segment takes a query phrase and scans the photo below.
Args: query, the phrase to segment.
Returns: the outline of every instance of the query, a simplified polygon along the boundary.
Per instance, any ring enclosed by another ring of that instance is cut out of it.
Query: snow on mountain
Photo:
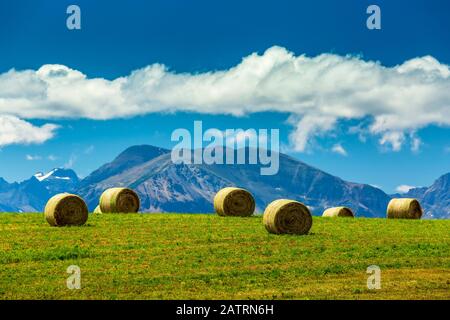
[[[41,172],[36,173],[36,174],[33,176],[37,179],[42,182],[44,180],[45,180],[54,174],[58,169],[54,169],[52,170],[46,174],[44,174]]]
[[[9,184],[5,182],[0,181],[0,211],[27,212],[42,211],[49,198],[58,193],[65,192],[73,192],[78,185],[80,180],[74,171],[70,169],[56,168],[46,173],[38,172],[29,179],[18,183]]]

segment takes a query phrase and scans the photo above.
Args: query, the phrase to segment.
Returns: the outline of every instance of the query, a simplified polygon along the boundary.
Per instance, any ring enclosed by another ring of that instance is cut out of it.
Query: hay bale
[[[217,214],[221,216],[235,216],[246,217],[250,216],[254,213],[255,207],[255,201],[251,193],[244,189],[231,187],[221,189],[215,196],[214,199],[214,208]]]
[[[102,212],[100,206],[101,205],[96,205],[98,206],[94,209],[93,213],[101,214]]]
[[[88,218],[88,209],[83,199],[77,195],[66,193],[61,193],[63,194],[58,194],[49,199],[45,207],[44,211],[45,217],[48,223],[53,226],[67,226],[72,225],[76,226],[85,224]]]
[[[324,211],[322,216],[325,217],[354,217],[354,215],[351,209],[350,208],[341,206],[342,207],[335,207],[329,208]]]
[[[102,213],[134,213],[139,211],[140,205],[140,200],[137,194],[133,190],[126,188],[110,188],[103,192],[100,198],[100,209]]]
[[[312,225],[312,217],[308,208],[303,204],[294,200],[282,199],[271,202],[265,209],[263,218],[263,222],[268,232],[276,234],[297,234],[302,235],[308,233]]]
[[[416,199],[408,198],[393,198],[389,203],[387,209],[387,218],[402,219],[420,219],[423,212],[420,203]]]

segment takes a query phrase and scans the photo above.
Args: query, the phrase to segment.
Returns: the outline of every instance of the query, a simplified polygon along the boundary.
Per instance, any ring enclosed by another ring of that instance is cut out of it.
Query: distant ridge
[[[42,211],[48,199],[55,194],[62,192],[72,192],[78,187],[80,180],[74,171],[70,169],[56,168],[45,174],[39,172],[27,180],[18,183],[16,182],[11,184],[0,178],[0,210],[11,212],[29,212]]]
[[[260,176],[260,165],[214,165],[174,164],[171,160],[170,151],[150,146],[136,146],[125,151],[110,163],[93,172],[93,174],[85,178],[77,190],[87,201],[90,208],[94,208],[102,191],[107,188],[120,185],[133,188],[139,193],[142,203],[142,210],[146,212],[158,211],[169,212],[213,212],[212,199],[215,193],[221,188],[227,186],[240,186],[248,189],[255,195],[257,207],[259,213],[271,201],[277,198],[290,198],[299,200],[310,206],[315,214],[321,214],[326,207],[337,205],[345,205],[351,207],[358,215],[373,217],[378,216],[384,216],[387,204],[390,198],[381,190],[368,185],[347,182],[308,165],[287,155],[280,154],[280,169],[278,174],[273,176]],[[140,157],[135,162],[136,154],[148,156]]]
[[[400,195],[402,197],[408,197],[415,198],[419,200],[424,210],[424,216],[427,218],[443,218],[450,219],[450,173],[447,173],[438,178],[430,187],[423,187],[410,189],[407,193]]]
[[[358,216],[373,217],[384,217],[387,205],[391,197],[378,188],[365,184],[348,182],[304,163],[285,154],[280,154],[280,170],[276,176],[260,176],[260,165],[214,165],[174,164],[171,160],[170,150],[148,145],[138,145],[126,149],[110,162],[102,166],[81,181],[72,169],[56,168],[47,173],[37,173],[29,179],[19,183],[9,183],[0,177],[0,211],[19,212],[42,211],[48,199],[53,195],[60,192],[74,192],[81,195],[87,202],[92,211],[97,204],[100,194],[107,188],[115,186],[131,187],[137,191],[141,199],[141,210],[145,212],[179,212],[208,213],[213,212],[212,198],[219,189],[226,186],[239,186],[250,190],[256,198],[257,210],[260,214],[269,202],[278,198],[289,198],[298,200],[308,205],[315,215],[320,215],[324,209],[333,206],[349,206]],[[450,218],[450,172],[437,179],[432,186],[412,189],[407,193],[393,196],[418,198],[424,207],[425,218]]]

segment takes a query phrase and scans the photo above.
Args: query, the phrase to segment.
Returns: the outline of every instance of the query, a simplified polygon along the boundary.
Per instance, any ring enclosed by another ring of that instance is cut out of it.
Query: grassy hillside
[[[279,236],[267,234],[260,217],[244,218],[224,218],[213,215],[193,215],[167,214],[91,215],[87,224],[82,227],[53,228],[48,225],[41,214],[0,214],[0,299],[226,299],[424,299],[429,298],[450,299],[450,221],[416,221],[373,219],[338,219],[314,218],[313,227],[309,236]],[[66,288],[67,268],[70,264],[81,267],[81,290],[70,290]],[[373,264],[380,266],[382,289],[368,291],[366,268]]]

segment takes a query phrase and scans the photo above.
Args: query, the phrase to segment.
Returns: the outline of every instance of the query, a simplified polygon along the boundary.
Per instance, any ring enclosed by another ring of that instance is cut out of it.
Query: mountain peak
[[[418,199],[421,203],[425,212],[425,217],[429,217],[450,218],[450,172],[441,176],[429,187],[425,187],[415,188],[410,190],[405,194],[401,197],[413,197]]]
[[[108,177],[118,174],[126,170],[156,158],[163,154],[169,153],[170,151],[166,149],[149,145],[136,145],[128,148],[121,153],[111,162],[104,165],[92,173],[82,181],[82,185],[89,185],[104,180]]]
[[[54,169],[49,172],[45,174],[42,172],[37,172],[34,176],[37,180],[41,181],[45,180],[51,176],[54,172],[55,169]]]
[[[79,179],[75,172],[71,169],[61,168],[55,168],[45,174],[42,172],[37,172],[34,176],[37,180],[41,182],[48,179],[52,179],[71,180],[78,181]]]
[[[0,189],[1,189],[10,185],[6,180],[1,177],[0,178]]]
[[[444,185],[444,184],[446,185],[450,185],[450,172],[448,173],[443,175],[436,180],[435,183],[438,183]]]
[[[113,162],[115,162],[127,160],[141,161],[145,162],[162,154],[170,152],[169,150],[162,148],[150,145],[136,145],[130,147],[126,149],[115,158]]]

